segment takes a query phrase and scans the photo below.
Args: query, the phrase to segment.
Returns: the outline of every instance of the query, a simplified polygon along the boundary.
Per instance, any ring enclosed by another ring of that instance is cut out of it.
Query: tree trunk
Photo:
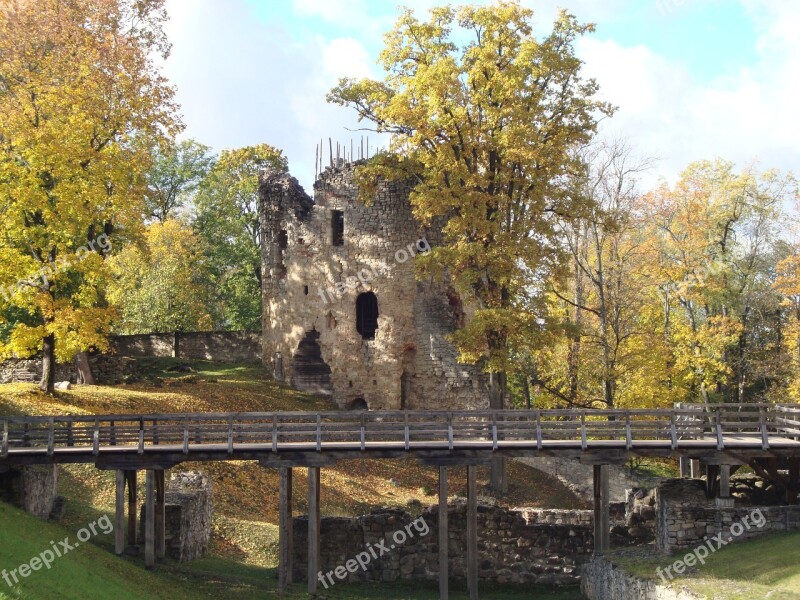
[[[96,385],[91,369],[91,365],[85,352],[79,352],[76,356],[75,362],[77,369],[77,381],[79,384],[92,385]]]
[[[503,372],[494,372],[489,374],[489,399],[490,409],[495,410],[501,410],[505,408],[506,382],[506,374]],[[507,491],[506,460],[504,457],[492,458],[491,464],[490,483],[490,487],[493,493],[499,496],[504,495]]]
[[[54,334],[50,334],[43,339],[42,364],[42,378],[40,382],[40,390],[48,394],[54,394],[55,388],[55,339]]]

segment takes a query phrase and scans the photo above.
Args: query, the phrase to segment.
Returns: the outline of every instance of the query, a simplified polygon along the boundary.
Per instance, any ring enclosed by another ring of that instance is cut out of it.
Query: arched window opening
[[[356,302],[356,327],[359,334],[365,339],[370,340],[374,339],[378,326],[378,318],[379,314],[377,296],[372,292],[366,292],[358,295]]]
[[[359,397],[352,400],[347,403],[347,409],[356,411],[361,410],[369,410],[369,407],[367,403],[363,398]]]

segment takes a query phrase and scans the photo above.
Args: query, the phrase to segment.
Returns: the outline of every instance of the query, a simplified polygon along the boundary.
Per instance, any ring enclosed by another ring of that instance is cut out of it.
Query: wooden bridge
[[[744,464],[786,489],[787,502],[796,503],[800,489],[800,405],[748,404],[718,404],[661,410],[406,411],[224,413],[64,416],[1,416],[0,471],[33,464],[94,463],[99,469],[116,470],[116,552],[122,554],[125,546],[125,492],[128,487],[128,542],[136,543],[136,483],[138,470],[146,470],[145,527],[145,564],[151,568],[164,554],[164,471],[186,461],[252,460],[279,470],[280,538],[279,588],[286,589],[292,578],[292,468],[308,468],[309,496],[309,531],[308,590],[316,594],[319,568],[320,469],[339,460],[412,457],[439,468],[439,508],[440,596],[448,598],[447,532],[447,468],[466,466],[468,478],[467,572],[471,598],[478,598],[476,467],[499,457],[554,455],[571,457],[594,466],[595,552],[605,551],[609,545],[608,464],[622,464],[632,456],[678,457],[696,466],[701,461],[707,468],[707,490],[710,496],[730,497],[729,473]]]

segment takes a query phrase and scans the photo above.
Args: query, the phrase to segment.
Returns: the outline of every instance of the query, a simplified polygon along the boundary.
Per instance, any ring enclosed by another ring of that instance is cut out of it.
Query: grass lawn
[[[65,527],[40,520],[4,503],[0,503],[0,523],[2,527],[2,543],[0,547],[0,569],[5,569],[13,588],[0,578],[0,600],[21,599],[39,600],[134,599],[190,600],[203,598],[249,600],[278,597],[275,569],[244,565],[222,558],[209,558],[182,565],[168,561],[153,571],[144,570],[141,559],[128,557],[118,558],[111,553],[112,535],[100,535],[53,560],[50,570],[41,565],[24,578],[17,575],[20,584],[15,584],[10,572],[40,554],[67,537],[70,545],[75,545],[77,530],[87,525],[87,520],[77,527]],[[379,598],[389,600],[421,600],[438,598],[435,585],[364,584],[360,585],[339,585],[319,594],[318,598]],[[532,597],[530,588],[493,586],[484,590],[481,597],[512,600]],[[576,588],[564,588],[556,590],[538,589],[536,598],[544,600],[577,600],[580,596]],[[283,599],[308,599],[304,584],[297,584]],[[450,595],[454,600],[468,597],[464,592]],[[463,582],[453,582],[453,588],[464,587]]]
[[[710,600],[800,600],[800,532],[767,536],[726,546],[708,557],[705,564],[690,568],[685,576],[676,577],[672,584],[675,587],[682,587]],[[656,568],[662,569],[685,556],[685,552],[666,557],[654,554],[645,558],[624,557],[613,561],[627,571],[642,577],[659,580]]]

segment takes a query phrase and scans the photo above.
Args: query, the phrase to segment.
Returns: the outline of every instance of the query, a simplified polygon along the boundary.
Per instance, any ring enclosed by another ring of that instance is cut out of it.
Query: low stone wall
[[[0,474],[0,500],[10,503],[23,509],[27,512],[40,518],[46,519],[50,517],[56,503],[57,491],[57,465],[35,465],[9,470]]]
[[[579,580],[579,566],[590,558],[593,548],[592,511],[508,509],[478,505],[479,565],[481,581],[493,581],[499,583],[532,583],[552,585],[576,584]],[[321,569],[323,573],[332,571],[371,547],[377,549],[383,540],[386,548],[395,547],[386,554],[370,562],[366,569],[347,574],[347,581],[394,581],[400,579],[424,579],[435,580],[438,576],[438,507],[432,506],[422,511],[421,522],[407,512],[397,509],[382,509],[357,518],[323,518],[321,522]],[[450,504],[448,515],[449,550],[449,565],[451,576],[464,579],[466,575],[466,503],[462,500]],[[294,519],[294,577],[297,582],[307,577],[307,517]],[[392,535],[410,524],[413,537],[398,545]]]
[[[97,355],[89,357],[92,372],[98,384],[114,384],[136,378],[140,375],[135,359],[119,356]],[[42,372],[42,362],[40,358],[31,358],[29,359],[9,359],[0,363],[0,383],[37,383],[41,380]],[[77,381],[77,370],[73,363],[56,365],[56,382],[69,381],[73,383]]]
[[[259,362],[261,358],[261,333],[252,331],[238,331],[224,332],[182,332],[116,336],[110,339],[116,355],[139,357],[149,356],[234,362]]]
[[[719,535],[729,541],[741,541],[769,533],[790,531],[800,529],[800,506],[771,506],[758,508],[735,506],[718,506],[717,500],[706,498],[704,482],[699,480],[673,479],[663,482],[656,492],[656,546],[662,552],[671,553],[677,550],[697,547],[707,538]],[[757,509],[765,520],[762,527],[753,524],[753,513]],[[730,528],[736,523],[743,523],[740,533],[733,535]],[[743,526],[747,517],[749,526]]]
[[[654,581],[641,579],[621,571],[606,558],[602,556],[595,556],[583,566],[581,573],[581,590],[588,600],[618,600],[625,599],[648,600],[699,600],[699,597],[684,590],[677,590],[661,585]]]

